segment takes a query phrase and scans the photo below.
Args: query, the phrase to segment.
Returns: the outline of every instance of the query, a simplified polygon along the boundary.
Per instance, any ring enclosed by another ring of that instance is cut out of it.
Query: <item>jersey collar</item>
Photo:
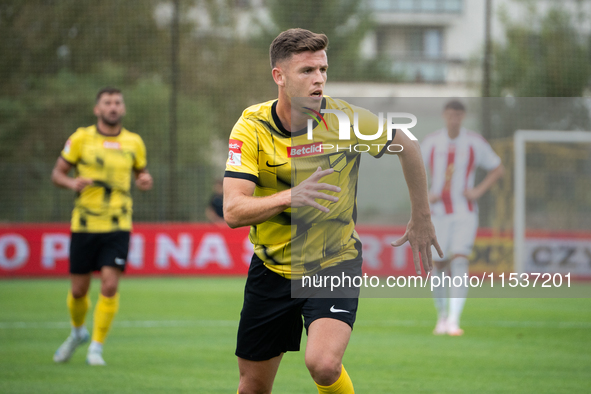
[[[121,126],[117,134],[113,135],[108,135],[103,133],[100,129],[97,123],[95,126],[97,133],[105,137],[116,137],[120,135],[123,129],[123,127]]]

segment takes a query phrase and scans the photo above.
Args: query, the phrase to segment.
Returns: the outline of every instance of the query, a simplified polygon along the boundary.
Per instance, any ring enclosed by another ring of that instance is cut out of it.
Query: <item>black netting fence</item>
[[[469,0],[328,0],[320,2],[309,0],[101,0],[1,0],[0,13],[0,221],[27,222],[69,221],[74,193],[54,187],[48,178],[65,140],[79,127],[97,122],[92,112],[96,92],[105,85],[122,88],[128,111],[123,126],[143,136],[148,150],[149,169],[155,178],[155,190],[145,194],[134,191],[136,221],[203,221],[215,179],[222,177],[227,151],[227,137],[244,107],[276,97],[276,87],[270,75],[267,50],[272,39],[281,31],[295,26],[326,33],[330,37],[329,57],[330,61],[329,82],[389,84],[414,83],[416,87],[462,84],[465,93],[480,92],[483,79],[492,96],[582,96],[588,87],[591,41],[588,34],[589,1],[545,2],[532,13],[522,1],[507,1],[526,10],[527,17],[509,16],[496,6],[491,7],[491,18],[502,22],[506,40],[497,40],[490,46],[491,72],[481,72],[485,51],[484,42],[462,60],[452,58],[447,53],[456,43],[449,29],[463,17],[478,18],[484,22],[476,30],[484,30],[485,9],[475,9]],[[491,108],[474,127],[491,140],[510,138],[515,129],[504,127]],[[529,128],[549,129],[543,118],[532,112],[527,114]],[[425,25],[423,15],[441,16],[443,22]],[[348,96],[356,95],[356,88],[349,88]]]

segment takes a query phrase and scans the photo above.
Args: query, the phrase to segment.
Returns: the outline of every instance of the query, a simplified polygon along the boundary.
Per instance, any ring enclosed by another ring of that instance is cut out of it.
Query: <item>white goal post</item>
[[[581,131],[551,131],[517,130],[514,135],[514,272],[520,274],[524,272],[525,256],[524,256],[526,236],[526,189],[526,142],[585,143],[591,143],[591,132]]]

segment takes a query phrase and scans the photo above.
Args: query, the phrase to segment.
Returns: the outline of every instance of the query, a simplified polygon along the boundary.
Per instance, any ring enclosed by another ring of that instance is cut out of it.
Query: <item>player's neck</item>
[[[299,111],[292,111],[291,102],[287,96],[283,96],[280,92],[276,108],[276,112],[278,117],[281,122],[284,129],[290,132],[301,130],[306,128],[307,122],[309,116]],[[293,114],[296,117],[292,117]]]
[[[97,123],[97,131],[101,134],[107,136],[116,136],[120,133],[122,128],[121,124],[113,125],[111,125],[107,124],[100,119],[99,119]]]
[[[278,117],[281,122],[284,129],[291,132],[291,104],[288,98],[282,97],[280,94],[279,96],[276,108],[276,112]]]
[[[283,128],[289,132],[296,131],[300,130],[306,127],[307,118],[302,113],[302,116],[296,116],[296,118],[292,118],[292,111],[291,104],[288,98],[283,97],[280,95],[277,103],[276,110],[277,115],[282,124]],[[300,113],[296,111],[298,115]]]
[[[450,139],[454,139],[458,137],[460,133],[461,129],[461,127],[453,128],[447,127],[447,129],[448,135]]]

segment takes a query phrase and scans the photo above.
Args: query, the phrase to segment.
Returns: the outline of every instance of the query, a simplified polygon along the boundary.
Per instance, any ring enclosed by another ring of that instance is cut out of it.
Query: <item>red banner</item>
[[[245,275],[254,249],[248,239],[248,228],[234,229],[207,224],[179,224],[175,223],[143,224],[135,224],[131,239],[126,274],[131,276],[144,275]],[[0,225],[0,277],[31,276],[64,276],[68,274],[68,262],[70,235],[69,224],[20,225]],[[559,271],[564,267],[581,277],[591,277],[591,234],[581,234],[550,233],[528,235],[527,243],[526,270],[538,272]],[[398,248],[391,247],[390,243],[403,235],[404,227],[356,226],[363,245],[364,271],[369,275],[384,276],[415,275],[412,252],[408,243]],[[493,237],[489,229],[480,229],[475,243],[471,264],[471,272],[500,272],[512,270],[512,239]]]
[[[241,275],[247,272],[253,248],[248,239],[248,228],[233,230],[210,225],[196,224],[136,224],[131,239],[126,274],[131,275],[173,275],[196,274],[219,275],[230,274]],[[68,274],[68,262],[70,235],[69,224],[45,224],[41,225],[0,226],[0,277],[15,276],[62,276]]]

